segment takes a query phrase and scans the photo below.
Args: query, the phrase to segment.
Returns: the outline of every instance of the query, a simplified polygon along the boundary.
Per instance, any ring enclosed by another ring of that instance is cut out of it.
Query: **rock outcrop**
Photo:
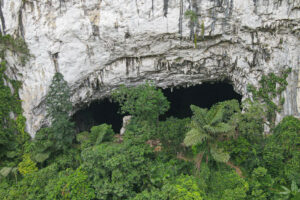
[[[227,79],[231,81],[236,91],[247,97],[246,87],[249,83],[256,85],[261,75],[271,72],[276,73],[285,68],[289,67],[293,69],[288,79],[290,84],[284,94],[286,99],[283,111],[279,118],[286,115],[300,115],[300,75],[299,71],[300,53],[300,0],[12,0],[1,0],[0,7],[1,34],[9,34],[24,38],[33,56],[25,66],[19,65],[13,53],[7,58],[11,69],[7,72],[12,77],[23,81],[23,86],[20,92],[20,96],[23,101],[24,113],[27,119],[27,130],[33,136],[45,121],[44,99],[55,71],[61,72],[72,88],[72,101],[74,105],[74,112],[96,99],[102,98],[108,95],[110,91],[122,84],[131,85],[137,85],[147,80],[151,80],[161,87],[187,86],[208,81],[215,81]],[[197,15],[197,21],[193,22],[183,15],[188,10],[193,10]],[[197,35],[197,49],[194,43],[194,35]]]

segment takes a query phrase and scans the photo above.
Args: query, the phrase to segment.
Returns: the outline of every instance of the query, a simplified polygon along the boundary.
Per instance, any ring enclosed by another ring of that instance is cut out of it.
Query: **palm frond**
[[[230,125],[222,122],[220,124],[219,122],[216,126],[206,125],[203,127],[209,134],[210,132],[210,135],[214,135],[216,136],[221,133],[228,133],[233,130],[233,126]]]
[[[220,162],[221,162],[225,163],[229,161],[230,157],[230,155],[228,153],[224,152],[225,151],[221,148],[217,148],[217,146],[211,146],[210,153],[211,151],[211,154],[215,161]]]
[[[184,144],[187,146],[190,146],[200,144],[204,142],[205,140],[209,138],[209,136],[203,132],[202,132],[197,129],[191,129],[189,132],[188,131],[184,140]]]
[[[207,118],[207,114],[208,110],[194,105],[191,105],[190,107],[193,113],[192,121],[193,121],[201,127],[208,123]]]
[[[209,111],[207,115],[208,115],[208,118],[210,122],[208,123],[211,124],[215,124],[222,121],[224,113],[223,108],[220,104],[216,104],[218,105],[213,106]]]

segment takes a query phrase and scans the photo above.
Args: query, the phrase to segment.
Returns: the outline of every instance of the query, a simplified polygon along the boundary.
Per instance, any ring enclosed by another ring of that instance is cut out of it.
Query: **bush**
[[[288,184],[284,181],[288,179],[290,183],[293,180],[300,184],[300,168],[299,164],[300,158],[299,152],[300,136],[300,120],[295,118],[291,116],[287,116],[275,127],[273,134],[268,137],[267,143],[264,149],[263,159],[266,167],[270,172],[272,176],[277,178],[277,182],[284,184]]]

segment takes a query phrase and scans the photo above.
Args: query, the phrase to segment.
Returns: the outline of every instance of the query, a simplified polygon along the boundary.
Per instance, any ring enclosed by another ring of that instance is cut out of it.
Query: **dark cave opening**
[[[170,108],[168,112],[164,115],[159,118],[164,121],[167,117],[173,116],[179,118],[191,117],[192,113],[190,109],[190,105],[193,104],[203,108],[209,108],[215,103],[223,101],[232,99],[236,99],[241,103],[242,96],[235,92],[232,85],[223,81],[218,83],[204,83],[200,85],[192,86],[187,88],[183,88],[173,89],[172,92],[170,88],[162,90],[164,94],[170,103]],[[73,120],[76,125],[77,132],[89,131],[92,126],[99,125],[104,123],[111,124],[115,132],[118,134],[122,126],[122,121],[123,115],[120,114],[120,107],[118,103],[112,102],[106,98],[107,99],[96,101],[91,103],[87,108],[80,110],[73,115]]]
[[[204,83],[200,85],[193,86],[186,88],[180,88],[171,90],[170,88],[163,90],[164,95],[165,95],[170,103],[170,109],[165,115],[161,116],[161,121],[168,117],[173,116],[179,118],[184,118],[192,116],[192,112],[190,109],[191,104],[204,108],[209,108],[216,103],[227,100],[236,99],[241,102],[243,96],[235,92],[232,85],[226,82],[219,82],[215,83]]]
[[[108,124],[112,125],[114,132],[119,133],[120,130],[122,126],[122,120],[123,116],[119,113],[120,109],[120,108],[119,104],[111,101],[107,98],[105,98],[105,99],[93,102],[86,108],[78,111],[74,114],[72,118],[75,123],[77,132],[88,131],[89,131],[91,127],[105,123]]]

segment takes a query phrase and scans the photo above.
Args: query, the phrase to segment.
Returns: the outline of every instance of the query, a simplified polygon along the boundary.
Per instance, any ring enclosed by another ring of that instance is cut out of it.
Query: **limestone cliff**
[[[246,86],[250,83],[256,85],[261,75],[271,72],[277,72],[286,67],[291,67],[293,71],[289,77],[289,86],[285,92],[286,102],[281,116],[292,114],[299,115],[300,109],[300,75],[299,71],[300,53],[300,0],[1,0],[0,7],[1,34],[10,34],[24,38],[33,56],[26,66],[20,66],[12,53],[8,58],[10,69],[7,74],[24,82],[20,93],[27,122],[27,130],[33,135],[40,127],[44,120],[45,112],[43,100],[55,71],[61,72],[72,88],[72,101],[74,105],[74,111],[84,105],[108,95],[110,91],[121,84],[134,85],[139,84],[147,80],[153,80],[158,85],[162,87],[187,86],[204,82],[228,79],[232,82],[236,91],[247,96]],[[198,15],[196,24],[183,16],[186,10],[192,10]],[[198,35],[197,48],[194,43],[194,34]]]

